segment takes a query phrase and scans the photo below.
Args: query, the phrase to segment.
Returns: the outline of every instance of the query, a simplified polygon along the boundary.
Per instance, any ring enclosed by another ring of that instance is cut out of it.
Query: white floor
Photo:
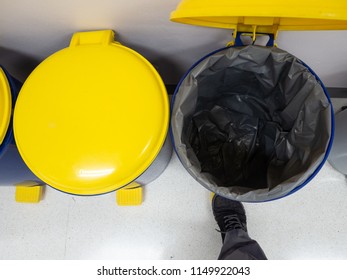
[[[81,197],[71,196],[47,187],[43,201],[38,204],[19,204],[14,201],[14,187],[2,187],[0,191],[0,259],[216,259],[221,246],[220,234],[215,230],[216,226],[210,209],[209,192],[191,178],[174,155],[168,167],[161,177],[145,188],[145,201],[141,207],[118,207],[115,202],[115,193],[92,197]],[[345,177],[326,164],[322,170],[311,183],[298,192],[288,197],[273,202],[254,204],[246,204],[249,231],[250,235],[260,243],[269,259],[347,259],[347,185]]]

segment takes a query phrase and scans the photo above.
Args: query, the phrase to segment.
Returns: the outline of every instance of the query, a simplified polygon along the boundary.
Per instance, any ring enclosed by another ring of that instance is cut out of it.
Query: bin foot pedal
[[[141,205],[143,200],[142,197],[143,189],[141,185],[135,182],[134,182],[117,191],[116,192],[116,199],[117,205],[122,206],[136,206]]]
[[[14,185],[16,186],[15,197],[16,202],[25,203],[38,203],[41,201],[42,197],[43,190],[43,186],[38,184],[37,182],[27,181]]]

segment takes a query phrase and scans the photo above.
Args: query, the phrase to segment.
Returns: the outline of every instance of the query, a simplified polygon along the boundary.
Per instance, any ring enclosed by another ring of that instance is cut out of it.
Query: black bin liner
[[[175,96],[172,117],[172,134],[176,151],[181,161],[190,174],[196,178],[200,183],[212,191],[229,198],[244,201],[264,201],[282,197],[304,184],[324,162],[331,139],[332,119],[331,115],[332,107],[321,83],[302,62],[292,55],[277,48],[248,46],[237,48],[228,48],[215,53],[200,61],[187,75],[180,84]]]

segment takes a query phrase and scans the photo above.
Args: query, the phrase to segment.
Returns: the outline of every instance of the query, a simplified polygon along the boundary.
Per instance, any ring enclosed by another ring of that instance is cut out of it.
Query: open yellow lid
[[[227,0],[182,0],[175,11],[171,15],[171,20],[177,22],[196,25],[232,29],[243,32],[252,32],[256,26],[258,33],[270,33],[274,34],[279,30],[342,30],[347,29],[347,1],[345,0],[276,0],[249,0],[245,1]]]
[[[51,186],[65,192],[82,195],[91,195],[105,193],[127,185],[143,173],[152,163],[161,149],[166,137],[169,118],[169,105],[165,87],[160,77],[151,64],[136,52],[115,42],[113,31],[101,31],[76,33],[73,37],[70,46],[52,55],[39,65],[29,77],[22,88],[17,101],[14,116],[14,129],[16,142],[21,155],[28,166],[38,177]]]
[[[1,145],[6,135],[10,121],[11,117],[12,109],[12,100],[10,86],[7,79],[6,75],[1,67],[0,68],[0,145]]]

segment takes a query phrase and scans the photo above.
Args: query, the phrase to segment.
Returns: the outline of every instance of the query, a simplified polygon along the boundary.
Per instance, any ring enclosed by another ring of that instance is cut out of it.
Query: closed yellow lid
[[[213,27],[234,29],[238,31],[247,32],[253,31],[253,27],[257,26],[257,32],[262,33],[276,33],[277,30],[342,30],[347,29],[347,1],[345,0],[276,0],[248,0],[244,1],[228,0],[182,0],[175,11],[171,15],[171,20],[177,22],[195,25]]]
[[[11,117],[12,109],[12,100],[10,86],[7,79],[6,75],[1,67],[0,68],[0,145],[1,145],[6,135],[10,121]]]
[[[73,37],[70,46],[52,55],[39,65],[29,77],[22,88],[17,101],[14,116],[14,132],[19,151],[29,168],[42,180],[53,187],[65,192],[82,195],[88,195],[105,193],[127,185],[143,173],[151,164],[161,149],[167,134],[169,115],[169,105],[165,87],[160,77],[151,64],[136,52],[115,42],[113,31],[102,31],[75,33]]]

